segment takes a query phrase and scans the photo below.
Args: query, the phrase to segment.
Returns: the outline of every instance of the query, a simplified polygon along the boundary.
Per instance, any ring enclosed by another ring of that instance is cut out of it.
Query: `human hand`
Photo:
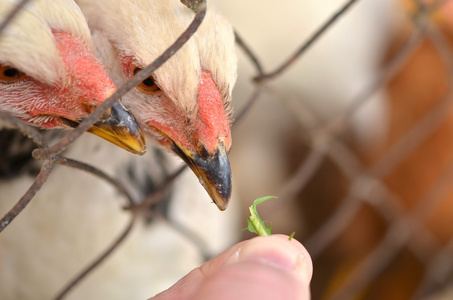
[[[288,236],[282,235],[273,235],[256,237],[239,243],[192,271],[167,290],[155,296],[150,300],[225,300],[256,299],[289,300],[296,299],[301,300],[310,299],[309,284],[312,274],[312,264],[310,256],[304,247],[296,239],[288,240]]]

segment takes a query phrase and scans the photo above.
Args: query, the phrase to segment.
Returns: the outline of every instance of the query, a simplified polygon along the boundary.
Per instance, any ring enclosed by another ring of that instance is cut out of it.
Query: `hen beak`
[[[216,150],[214,154],[206,158],[201,157],[198,152],[190,150],[184,147],[176,145],[173,141],[172,150],[179,156],[180,156],[196,175],[214,202],[221,211],[225,210],[228,206],[231,195],[232,186],[231,169],[225,144],[221,139],[217,145]]]
[[[142,155],[146,152],[146,144],[143,131],[129,111],[119,102],[116,102],[108,112],[91,127],[87,131],[92,133],[132,153]],[[76,121],[69,121],[65,120],[67,125],[75,127],[85,119],[79,119]]]

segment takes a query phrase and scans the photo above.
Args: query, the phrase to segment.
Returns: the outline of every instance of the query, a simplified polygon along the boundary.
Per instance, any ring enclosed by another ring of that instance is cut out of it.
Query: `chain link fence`
[[[402,20],[383,34],[379,66],[370,71],[370,79],[356,88],[346,103],[328,116],[320,117],[318,111],[305,101],[299,90],[284,84],[285,74],[313,51],[323,51],[315,47],[332,30],[347,21],[362,2],[371,3],[375,0],[351,0],[340,3],[324,21],[285,58],[288,50],[282,46],[279,62],[273,71],[267,72],[258,58],[261,51],[247,42],[252,38],[237,31],[237,40],[244,62],[254,66],[252,79],[239,75],[239,86],[246,81],[249,85],[250,96],[245,97],[243,92],[236,94],[236,120],[233,130],[235,141],[231,156],[239,201],[246,207],[256,197],[268,192],[277,195],[280,199],[263,204],[261,212],[266,220],[273,220],[275,233],[296,231],[296,238],[306,246],[314,261],[312,292],[313,299],[423,299],[431,297],[446,299],[452,296],[453,236],[451,184],[452,180],[451,110],[453,67],[453,11],[451,1],[408,1],[392,6]],[[68,284],[57,298],[62,297],[81,280],[91,280],[87,275],[119,247],[136,223],[140,212],[148,211],[181,173],[182,168],[175,172],[144,200],[136,203],[121,181],[92,166],[64,157],[61,152],[93,123],[122,95],[165,62],[162,58],[143,70],[142,78],[134,78],[127,83],[87,120],[52,147],[42,133],[3,113],[0,117],[25,133],[38,147],[33,156],[43,162],[38,176],[24,196],[2,219],[0,230],[5,229],[33,198],[57,164],[81,169],[99,176],[114,186],[129,201],[130,221],[116,241],[93,263]],[[260,159],[261,164],[270,163],[271,174],[255,169],[248,173],[250,158],[241,159],[240,151],[248,151]],[[272,139],[252,140],[251,136],[260,135],[253,123],[256,119],[268,121],[269,128],[276,129]],[[366,130],[358,137],[359,126],[366,126],[373,113],[380,116],[377,127],[382,126],[379,130]],[[201,20],[203,12],[199,11],[187,34],[176,43],[180,46]],[[377,94],[381,105],[365,112],[361,109],[375,100]],[[192,239],[206,259],[210,257],[194,235]],[[248,142],[257,148],[245,149],[238,144]],[[378,30],[381,26],[379,18],[371,21]],[[328,89],[329,82],[318,84],[318,88]],[[175,224],[183,234],[190,236],[190,232]],[[365,116],[361,122],[352,122],[356,116]],[[301,70],[301,81],[310,75]],[[362,24],[355,24],[350,30],[359,30]],[[265,188],[264,180],[269,180],[273,183]],[[6,26],[7,18],[0,26],[0,31]],[[261,109],[265,115],[252,115]],[[284,107],[277,111],[272,105]],[[243,181],[242,173],[250,179]],[[233,11],[242,8],[233,6]],[[332,64],[342,64],[334,60]]]

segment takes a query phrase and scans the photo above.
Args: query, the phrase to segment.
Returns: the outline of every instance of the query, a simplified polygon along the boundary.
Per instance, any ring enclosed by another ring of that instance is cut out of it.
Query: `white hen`
[[[54,170],[45,186],[24,212],[0,236],[0,298],[10,299],[23,298],[51,298],[79,271],[96,257],[126,225],[130,215],[121,209],[122,197],[110,185],[87,174],[67,168],[59,167]],[[164,220],[154,220],[151,225],[142,222],[134,230],[124,246],[84,281],[70,296],[75,299],[88,298],[108,298],[113,299],[146,298],[166,288],[194,267],[200,264],[203,259],[199,250],[187,237],[175,230]],[[126,182],[130,182],[138,198],[150,192],[178,163],[172,158],[151,147],[145,157],[136,157],[107,143],[102,143],[90,136],[85,136],[70,147],[66,155],[83,160]],[[208,252],[215,253],[231,244],[234,239],[233,230],[239,232],[235,225],[234,207],[223,213],[208,203],[208,198],[202,187],[187,171],[176,183],[177,188],[171,192],[170,217],[198,234],[206,242]],[[0,182],[1,208],[2,213],[13,204],[31,183],[32,177],[23,176],[20,180]],[[109,53],[103,57],[104,62],[113,59],[113,64],[106,64],[116,82],[121,83],[127,78],[117,58],[106,50],[115,48],[103,48],[102,53]],[[193,17],[193,13],[177,2],[171,2],[184,12],[181,23],[175,28],[183,30]],[[220,19],[222,24],[227,24],[213,11],[208,13],[206,28],[217,26]],[[130,102],[145,97],[136,90],[128,96]],[[149,36],[149,31],[142,27],[140,22],[134,21],[135,29]],[[193,54],[200,60],[200,54],[207,50],[193,50],[196,44],[189,44]],[[182,79],[177,75],[166,74],[177,83]],[[148,107],[142,107],[143,112],[154,107],[150,98]],[[184,93],[184,88],[176,86],[177,93]],[[150,62],[151,57],[143,62],[143,66]],[[210,41],[209,46],[216,46],[215,41]],[[117,30],[125,24],[118,22]],[[134,16],[130,14],[130,20],[136,20]],[[146,48],[139,53],[147,53]],[[98,14],[102,15],[103,11],[99,9]],[[124,8],[130,3],[124,2]]]
[[[83,16],[73,1],[61,1],[49,10],[51,2],[40,0],[28,5],[0,35],[0,111],[5,111],[30,124],[44,128],[64,127],[69,128],[75,127],[111,94],[116,90],[114,85],[91,52],[91,41],[88,28]],[[124,108],[121,103],[117,103],[90,131],[134,153],[143,152],[144,140],[134,119]],[[0,1],[0,18],[5,17],[19,1],[5,1]]]
[[[125,104],[140,121],[148,136],[179,156],[187,163],[200,180],[217,206],[223,211],[227,206],[231,195],[231,172],[227,154],[231,146],[231,94],[236,78],[236,57],[233,31],[231,25],[212,8],[208,6],[208,12],[198,31],[178,52],[141,84],[124,97]],[[110,1],[93,1],[77,0],[86,17],[94,36],[93,40],[99,53],[100,58],[108,69],[113,80],[118,86],[152,62],[172,44],[193,20],[195,13],[176,0],[153,0],[116,1],[114,6]]]

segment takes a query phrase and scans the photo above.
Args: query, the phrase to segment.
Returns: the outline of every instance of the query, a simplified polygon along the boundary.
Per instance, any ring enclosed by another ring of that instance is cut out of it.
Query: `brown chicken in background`
[[[269,158],[281,155],[283,159],[263,173],[264,180],[271,181],[260,190],[279,196],[278,204],[269,209],[273,204],[265,203],[261,209],[263,218],[273,223],[274,232],[296,232],[295,237],[302,241],[309,251],[314,233],[331,219],[345,203],[344,199],[357,182],[351,182],[335,161],[325,155],[320,166],[309,179],[302,192],[294,196],[294,202],[278,194],[286,182],[292,178],[302,162],[306,161],[314,147],[310,129],[302,128],[294,117],[298,112],[285,110],[285,96],[308,102],[310,98],[320,106],[327,99],[338,101],[338,94],[325,96],[314,88],[306,87],[295,91],[296,86],[282,86],[289,83],[280,79],[285,76],[304,84],[317,76],[316,69],[299,68],[302,62],[314,61],[308,57],[321,50],[315,46],[278,79],[282,84],[273,86],[273,90],[260,99],[272,108],[269,113],[254,118],[262,123],[256,128],[258,138],[267,123],[271,129],[282,128],[275,139],[264,144],[263,157]],[[411,212],[445,170],[453,157],[451,134],[452,118],[448,114],[436,130],[413,151],[408,151],[403,161],[394,165],[392,170],[381,181],[397,198],[398,208],[386,218],[376,209],[383,204],[373,202],[379,195],[368,194],[360,202],[359,207],[348,224],[314,259],[314,273],[311,286],[313,299],[330,299],[348,284],[350,276],[367,277],[367,273],[357,273],[367,259],[393,229],[389,222],[393,222],[401,215]],[[381,88],[385,116],[377,127],[382,126],[383,139],[368,134],[369,140],[373,140],[372,147],[362,147],[354,135],[341,132],[334,137],[348,144],[363,159],[365,171],[375,163],[447,94],[449,84],[446,63],[426,36],[423,42],[417,47],[388,83]],[[400,239],[405,246],[384,249],[382,253],[389,253],[389,260],[375,261],[379,269],[354,297],[363,299],[410,299],[418,289],[425,275],[427,265],[440,248],[441,244],[446,244],[452,235],[453,228],[451,220],[453,201],[446,197],[426,221],[426,228],[441,242],[423,245],[425,233],[419,232],[416,226],[404,229]],[[381,56],[381,70],[385,67],[414,29],[409,16],[415,14],[415,8],[409,6],[413,2],[409,1],[397,9],[402,20],[386,39]],[[448,39],[452,41],[452,17],[448,18],[448,12],[453,10],[449,1],[440,11],[429,15],[429,21],[436,25]],[[336,50],[339,56],[354,57],[357,45],[350,42],[349,31],[340,36]],[[325,73],[323,93],[332,90],[332,83],[326,76],[347,77],[346,73],[353,68],[352,63],[340,73]],[[333,35],[343,20],[352,20],[356,7],[347,13],[339,24],[335,24],[329,33]],[[245,131],[248,119],[240,127],[235,141],[249,133]],[[331,56],[326,64],[342,65],[341,58]],[[359,35],[358,26],[363,29],[366,18],[355,23],[354,35]],[[249,161],[263,164],[257,150]],[[338,49],[349,41],[351,52],[342,52]],[[355,79],[356,93],[364,88],[357,85],[366,74]],[[327,34],[318,43],[326,42],[332,37]],[[250,182],[254,176],[249,176],[248,192],[251,193]],[[392,203],[393,199],[389,197],[381,203]],[[259,57],[263,58],[262,49],[257,47]],[[253,119],[260,107],[250,113]],[[306,104],[307,110],[312,109],[314,105]],[[335,299],[349,299],[353,297],[339,297]],[[303,18],[305,27],[310,22]],[[414,254],[413,248],[418,249],[420,253]],[[374,23],[384,26],[381,20]],[[257,173],[257,169],[252,167],[251,172]],[[263,59],[266,66],[269,60]],[[279,146],[279,152],[273,150]],[[363,188],[359,182],[358,187]]]
[[[381,149],[368,156],[369,161],[375,161],[421,120],[429,114],[446,97],[451,98],[451,76],[447,59],[443,57],[439,50],[428,37],[424,37],[421,43],[408,61],[400,70],[387,86],[389,109],[389,126],[387,138]],[[401,197],[407,209],[411,210],[448,168],[453,159],[453,141],[450,137],[453,133],[453,110],[450,106],[446,106],[444,114],[436,118],[433,123],[438,122],[438,125],[434,124],[432,133],[423,141],[387,176],[386,181],[391,190]],[[443,242],[447,242],[453,235],[453,224],[451,216],[453,209],[453,192],[446,196],[427,221],[427,227]],[[448,1],[430,16],[429,19],[446,41],[446,51],[451,53],[453,46],[453,2]],[[414,28],[409,24],[405,24],[389,52],[390,56],[394,54],[395,50]],[[415,13],[415,9],[406,3],[405,8],[409,13]]]
[[[450,104],[442,108],[443,112],[423,126],[432,128],[430,134],[416,146],[414,150],[408,152],[404,159],[389,172],[384,181],[389,188],[399,199],[404,209],[408,213],[418,210],[417,215],[426,214],[426,221],[422,219],[422,226],[432,233],[440,247],[445,245],[453,238],[453,191],[450,186],[451,178],[445,183],[445,174],[451,166],[453,159],[453,109]],[[451,70],[448,70],[448,58],[443,57],[442,50],[437,47],[429,37],[425,36],[415,51],[385,88],[388,96],[389,121],[387,139],[375,153],[365,153],[366,160],[371,163],[375,162],[380,158],[406,134],[431,113],[447,98],[451,98]],[[427,253],[425,261],[421,261],[406,249],[402,249],[390,264],[391,268],[385,271],[378,281],[374,281],[369,290],[370,295],[381,295],[386,299],[399,299],[410,298],[416,290],[427,270],[424,266],[436,252]],[[436,27],[428,30],[438,31],[445,40],[444,50],[451,53],[453,45],[453,3],[448,1],[428,16],[428,22]],[[403,26],[389,50],[389,57],[393,56],[414,27],[412,22]],[[424,204],[419,203],[435,185],[443,180],[442,191]],[[409,14],[415,15],[417,9],[413,2],[405,1],[403,8]],[[419,230],[415,227],[411,239],[416,240],[420,238]],[[441,290],[430,291],[435,294]]]
[[[393,216],[390,222],[400,221],[407,216],[414,218],[414,222],[402,229],[399,239],[403,241],[403,246],[394,249],[384,248],[382,252],[395,253],[381,263],[383,268],[354,296],[358,299],[410,299],[415,296],[426,298],[428,293],[435,297],[441,297],[442,290],[448,282],[438,282],[439,286],[424,291],[420,294],[416,294],[426,275],[428,265],[440,249],[452,240],[453,232],[453,192],[443,177],[451,166],[453,155],[453,109],[449,105],[444,105],[441,113],[422,124],[423,130],[433,128],[412,150],[409,141],[403,143],[402,148],[407,147],[403,159],[393,164],[381,179],[395,197],[387,196],[383,203],[394,203],[400,211]],[[451,74],[448,69],[448,58],[443,57],[439,50],[427,34],[411,54],[408,59],[385,86],[388,120],[385,137],[378,146],[361,153],[365,163],[370,169],[423,120],[447,97],[451,98]],[[364,262],[387,236],[392,227],[382,214],[378,213],[374,205],[364,202],[347,227],[318,259],[319,263],[318,274],[313,281],[313,298],[329,299],[345,286],[350,275],[363,266]],[[433,13],[426,15],[430,24],[436,27],[427,30],[438,31],[446,41],[445,50],[450,53],[453,45],[453,3],[450,1],[435,9]],[[387,53],[388,58],[383,62],[384,66],[396,55],[415,28],[414,23],[408,18],[396,31]],[[406,14],[416,17],[417,9],[412,1],[407,1],[401,5]],[[440,193],[423,203],[421,202],[435,185],[443,180]],[[325,198],[334,197],[334,193],[346,195],[344,186],[337,190],[333,184],[332,192]],[[433,237],[425,245],[427,232]],[[312,196],[309,186],[305,193]],[[326,173],[332,176],[335,172],[331,171]],[[336,177],[335,182],[339,184],[340,180]],[[367,276],[366,271],[359,276]]]

